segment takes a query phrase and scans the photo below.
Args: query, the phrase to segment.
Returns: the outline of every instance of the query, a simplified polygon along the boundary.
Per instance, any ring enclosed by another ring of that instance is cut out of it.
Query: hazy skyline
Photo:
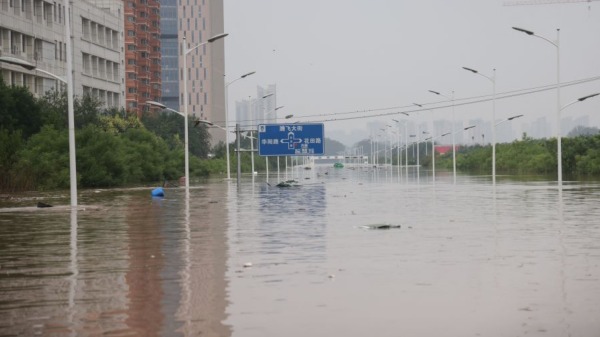
[[[451,107],[435,108],[450,105],[445,98],[427,92],[432,89],[451,97],[453,90],[457,103],[466,98],[492,95],[492,85],[488,79],[463,70],[463,66],[475,69],[490,77],[496,68],[496,121],[520,114],[526,115],[512,123],[516,134],[521,135],[522,127],[544,117],[549,123],[548,137],[555,135],[556,115],[556,89],[509,98],[501,98],[502,94],[522,89],[556,85],[556,48],[544,40],[513,30],[513,26],[530,30],[552,41],[556,41],[556,30],[560,27],[560,75],[562,83],[600,76],[600,2],[519,6],[503,6],[504,1],[477,0],[371,1],[348,0],[306,1],[276,0],[225,0],[225,32],[229,33],[225,43],[226,83],[252,70],[257,73],[229,86],[229,117],[235,119],[235,101],[256,95],[256,87],[277,84],[277,105],[284,105],[280,115],[294,114],[300,122],[324,122],[327,137],[342,141],[348,145],[369,136],[368,124],[389,124],[392,118],[406,117],[393,112],[416,110],[411,105],[416,102],[433,109],[435,119],[451,119]],[[590,126],[600,126],[600,98],[569,106],[561,115],[576,120],[589,115]],[[478,119],[491,122],[492,102],[455,106],[456,122]],[[600,92],[600,79],[561,88],[561,107],[584,95]],[[373,117],[342,121],[331,121],[337,118],[374,116]],[[431,119],[432,112],[424,111],[421,118]]]

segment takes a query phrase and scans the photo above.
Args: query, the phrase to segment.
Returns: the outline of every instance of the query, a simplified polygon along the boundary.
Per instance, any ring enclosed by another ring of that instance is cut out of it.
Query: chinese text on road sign
[[[258,126],[259,156],[287,156],[320,155],[324,153],[324,124],[262,124]]]

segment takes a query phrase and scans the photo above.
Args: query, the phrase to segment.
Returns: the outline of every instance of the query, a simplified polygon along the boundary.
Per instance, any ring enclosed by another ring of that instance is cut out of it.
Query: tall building
[[[272,84],[264,88],[259,86],[257,89],[258,97],[262,98],[262,99],[259,105],[258,116],[257,122],[262,123],[276,123],[277,119],[283,116],[277,116],[278,113],[281,114],[281,112],[276,111],[277,105],[276,85]]]
[[[265,88],[257,85],[257,93],[256,98],[249,97],[248,100],[236,101],[236,123],[240,123],[240,126],[248,129],[253,128],[255,129],[258,124],[267,123],[274,123],[283,116],[277,116],[277,113],[281,113],[276,110],[277,106],[276,103],[277,99],[276,86],[275,84],[270,84]]]
[[[96,7],[94,1],[71,1],[71,29],[73,61],[73,84],[75,96],[89,94],[99,99],[107,107],[123,107],[123,63],[122,34],[123,30],[122,5],[119,0],[97,0],[104,8]],[[39,69],[64,78],[66,71],[65,9],[61,3],[38,0],[6,0],[0,2],[0,56],[17,58],[33,64]],[[36,70],[29,71],[21,67],[0,62],[0,73],[7,84],[27,86],[33,94],[39,96],[52,89],[58,89],[62,84],[53,77]]]
[[[187,99],[187,114],[193,118],[214,121],[225,121],[224,74],[224,43],[222,39],[209,44],[204,45],[189,52],[184,65],[183,45],[184,36],[189,49],[207,41],[210,37],[224,33],[223,0],[161,0],[161,40],[163,47],[163,56],[162,60],[163,74],[162,102],[170,108],[179,111],[184,111],[184,99]],[[225,134],[221,129],[211,130],[212,142],[225,141]],[[183,72],[187,71],[187,93],[184,93]]]
[[[72,45],[73,55],[73,76],[75,95],[81,96],[88,94],[100,100],[105,107],[120,108],[124,107],[124,72],[123,65],[124,61],[123,42],[123,6],[121,1],[115,0],[89,0],[87,1],[71,1],[71,7],[73,15],[71,23],[73,41]]]
[[[160,35],[161,45],[162,60],[161,64],[162,68],[162,103],[171,109],[179,111],[179,52],[178,29],[178,19],[177,4],[178,0],[161,0],[160,17],[160,23],[161,31]]]
[[[126,107],[128,111],[135,112],[139,115],[149,107],[144,103],[149,100],[160,101],[162,96],[161,79],[161,52],[160,29],[160,5],[159,0],[125,0],[125,53],[126,63],[125,67],[126,77]]]

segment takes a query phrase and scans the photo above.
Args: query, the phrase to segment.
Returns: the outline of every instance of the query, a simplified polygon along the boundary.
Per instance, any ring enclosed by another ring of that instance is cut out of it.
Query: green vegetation
[[[102,109],[100,103],[90,96],[75,99],[77,179],[79,187],[111,187],[158,183],[167,180],[176,180],[183,175],[184,163],[184,119],[173,113],[148,112],[140,119],[135,115],[124,111]],[[0,191],[64,189],[69,187],[69,161],[66,93],[50,92],[40,98],[36,98],[25,88],[5,85],[0,79]],[[212,174],[223,173],[226,169],[224,144],[220,144],[214,149],[219,155],[209,160],[210,136],[204,124],[194,128],[194,122],[189,120],[190,175],[192,180]]]
[[[496,170],[498,174],[511,174],[515,175],[536,174],[556,174],[557,166],[557,146],[556,139],[532,139],[524,134],[522,139],[496,145]],[[586,135],[562,138],[562,148],[563,174],[571,177],[594,176],[600,176],[600,135],[596,133],[595,135]],[[492,145],[484,146],[477,145],[473,146],[461,147],[456,153],[457,170],[473,173],[491,172],[492,166]],[[436,157],[436,167],[452,170],[452,152]],[[426,161],[428,167],[430,161]]]
[[[498,174],[523,175],[555,175],[557,170],[557,146],[556,139],[533,139],[524,134],[520,140],[516,140],[510,143],[501,143],[496,145],[496,170]],[[573,129],[568,136],[562,138],[563,175],[574,178],[591,177],[600,177],[600,134],[597,128],[580,126]],[[492,169],[492,146],[473,145],[475,146],[463,146],[458,149],[456,155],[457,170],[464,172],[476,174],[483,174],[490,173]],[[419,143],[420,163],[422,167],[431,168],[432,159],[431,152],[431,144]],[[436,168],[452,170],[452,152],[448,151],[445,155],[436,154]],[[416,144],[408,146],[408,165],[416,165]],[[361,147],[366,150],[365,155],[371,156],[369,149],[376,147],[367,139],[357,143],[354,147]],[[394,148],[392,163],[397,165],[397,152]],[[384,161],[383,150],[379,152],[379,163]],[[405,165],[405,153],[403,149],[402,154],[402,165]],[[386,144],[380,143],[378,148],[382,149]],[[427,153],[425,147],[429,148]]]

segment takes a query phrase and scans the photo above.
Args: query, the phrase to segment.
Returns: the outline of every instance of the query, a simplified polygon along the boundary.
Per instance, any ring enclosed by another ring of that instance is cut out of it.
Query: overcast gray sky
[[[454,90],[456,99],[492,94],[491,81],[461,69],[466,66],[492,77],[492,69],[497,68],[496,89],[497,93],[556,84],[556,48],[546,41],[512,30],[512,26],[528,29],[551,40],[556,41],[556,29],[560,28],[561,83],[600,76],[600,2],[519,6],[504,6],[500,0],[225,0],[225,31],[230,34],[225,40],[227,82],[249,71],[257,71],[254,75],[229,86],[229,106],[231,119],[235,118],[235,101],[256,95],[256,85],[277,84],[277,104],[286,106],[280,114],[294,114],[302,122],[325,121],[326,135],[349,144],[369,136],[368,124],[374,122],[389,123],[394,116],[376,116],[385,113],[408,110],[390,108],[439,102],[445,99],[427,92],[434,89],[449,96]],[[530,123],[544,115],[548,116],[554,134],[556,114],[556,97],[555,90],[508,99],[497,100],[496,111],[497,120],[518,114],[526,114],[515,125],[517,133],[522,123]],[[591,126],[600,126],[600,97],[566,108],[562,115],[575,118],[590,115]],[[562,89],[561,100],[563,105],[588,94],[600,92],[600,79]],[[491,102],[456,107],[455,113],[458,120],[468,120],[478,116],[491,121]],[[451,109],[434,109],[435,119],[450,119]],[[368,118],[345,121],[327,121],[351,116],[373,116]],[[370,110],[352,115],[344,112]],[[422,115],[430,119],[431,111]]]

